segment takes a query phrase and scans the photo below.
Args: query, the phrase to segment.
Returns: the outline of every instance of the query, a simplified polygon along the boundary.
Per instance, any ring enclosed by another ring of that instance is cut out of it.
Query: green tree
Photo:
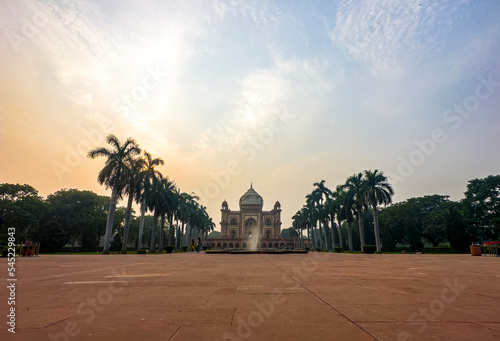
[[[473,179],[468,182],[463,203],[465,219],[466,223],[472,225],[474,234],[473,237],[474,241],[482,241],[496,239],[500,239],[500,175],[491,175],[482,179]]]
[[[40,220],[45,211],[47,206],[42,198],[38,195],[38,191],[30,185],[13,184],[3,183],[0,187],[0,243],[6,244],[7,239],[7,229],[2,229],[3,225],[16,228],[17,239],[20,240],[31,238],[34,231],[38,228]]]
[[[107,138],[107,143],[111,145],[112,149],[101,147],[92,150],[87,154],[92,159],[102,155],[107,158],[104,168],[99,173],[98,178],[98,182],[112,189],[106,226],[103,254],[109,254],[109,249],[112,232],[117,200],[125,186],[123,174],[126,167],[126,160],[131,157],[140,153],[140,150],[136,142],[132,138],[128,138],[122,145],[117,137],[111,134]]]
[[[311,193],[316,205],[316,209],[319,215],[320,231],[322,235],[322,241],[323,249],[328,250],[328,245],[327,236],[328,226],[329,212],[323,204],[332,193],[330,189],[325,186],[325,180],[321,180],[320,182],[316,182],[313,184],[314,188],[313,192]]]
[[[41,243],[40,252],[44,253],[55,252],[59,252],[69,239],[67,234],[61,225],[56,217],[52,216],[42,217],[40,224],[40,228],[36,231],[34,235],[36,240]]]
[[[363,210],[366,208],[366,198],[363,194],[363,186],[364,186],[362,173],[358,173],[351,176],[347,179],[345,184],[340,187],[346,191],[345,203],[350,205],[356,210],[359,229],[360,242],[361,250],[365,244],[364,223],[362,215]]]
[[[383,175],[383,172],[377,170],[373,171],[365,171],[364,176],[361,194],[366,202],[370,203],[373,213],[373,217],[374,231],[377,253],[382,253],[380,238],[378,215],[378,205],[389,205],[392,201],[392,196],[394,193],[392,186],[387,181],[387,177]]]
[[[154,190],[153,187],[156,181],[157,181],[163,177],[161,173],[155,168],[164,164],[163,160],[159,158],[153,158],[151,154],[147,152],[144,152],[145,167],[142,173],[142,186],[141,201],[142,199],[141,208],[138,248],[142,248],[143,240],[144,219],[146,211],[149,205],[148,202],[148,198],[151,198],[152,194]]]
[[[143,174],[143,170],[146,164],[144,158],[140,157],[128,157],[126,164],[124,178],[127,180],[126,183],[125,191],[128,197],[125,220],[124,224],[123,239],[121,253],[124,254],[126,253],[129,234],[130,221],[132,216],[132,205],[134,201],[139,202],[143,184],[142,178]]]
[[[219,237],[221,236],[221,232],[217,231],[213,231],[208,234],[208,239],[220,238]]]
[[[46,213],[45,224],[42,229],[48,227],[56,232],[60,226],[65,232],[66,241],[75,246],[80,242],[83,251],[96,251],[100,238],[105,232],[107,210],[106,205],[109,201],[109,197],[100,196],[93,192],[86,190],[82,191],[77,189],[63,189],[51,194],[47,198],[48,208]],[[47,231],[48,237],[51,236]]]

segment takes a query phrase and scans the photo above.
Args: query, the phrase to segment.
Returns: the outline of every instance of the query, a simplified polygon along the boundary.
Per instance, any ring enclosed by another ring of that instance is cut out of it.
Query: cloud
[[[419,63],[427,57],[441,53],[441,45],[448,36],[467,16],[466,5],[468,1],[441,1],[437,2],[397,1],[382,0],[376,1],[367,0],[363,1],[352,1],[346,0],[340,2],[337,8],[336,23],[335,28],[329,32],[331,40],[345,51],[348,58],[367,63],[371,66],[373,72],[377,72],[379,67],[407,62]]]

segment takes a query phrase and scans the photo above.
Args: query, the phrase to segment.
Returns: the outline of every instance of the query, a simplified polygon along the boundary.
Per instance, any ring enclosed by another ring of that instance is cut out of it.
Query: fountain
[[[230,210],[226,200],[223,201],[221,207],[221,236],[216,239],[212,239],[211,246],[215,250],[207,250],[206,253],[254,254],[261,253],[281,253],[295,252],[300,250],[286,250],[291,248],[293,244],[293,240],[280,237],[281,231],[281,205],[278,200],[270,211],[263,211],[264,202],[262,197],[254,190],[251,184],[249,189],[240,197],[239,204],[240,210]]]
[[[258,234],[256,234],[254,236],[253,232],[251,232],[249,233],[248,250],[251,251],[257,251],[259,245],[260,237]]]

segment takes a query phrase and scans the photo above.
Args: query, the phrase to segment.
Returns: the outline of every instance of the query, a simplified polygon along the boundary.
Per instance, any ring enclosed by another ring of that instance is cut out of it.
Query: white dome
[[[250,188],[245,194],[244,193],[241,197],[239,201],[240,209],[246,206],[254,207],[258,207],[262,209],[263,205],[263,198],[253,189],[252,184]]]

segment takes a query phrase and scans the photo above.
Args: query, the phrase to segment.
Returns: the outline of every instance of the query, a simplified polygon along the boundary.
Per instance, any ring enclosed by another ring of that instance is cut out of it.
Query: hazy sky
[[[290,227],[290,217],[300,209],[314,182],[324,179],[332,190],[355,172],[378,169],[390,176],[395,189],[394,202],[434,193],[450,195],[453,200],[461,199],[468,180],[500,173],[500,0],[386,1],[262,1],[258,0],[136,1],[112,0],[90,1],[55,1],[1,0],[0,5],[0,182],[32,184],[44,196],[63,188],[89,189],[101,194],[111,194],[95,181],[105,159],[89,160],[85,155],[92,147],[105,145],[105,135],[113,133],[123,140],[133,136],[143,148],[166,161],[160,170],[176,182],[183,192],[197,192],[215,222],[219,223],[221,202],[226,198],[230,209],[237,210],[239,198],[251,184],[264,197],[264,209],[270,210],[277,199],[282,203],[284,227]]]

